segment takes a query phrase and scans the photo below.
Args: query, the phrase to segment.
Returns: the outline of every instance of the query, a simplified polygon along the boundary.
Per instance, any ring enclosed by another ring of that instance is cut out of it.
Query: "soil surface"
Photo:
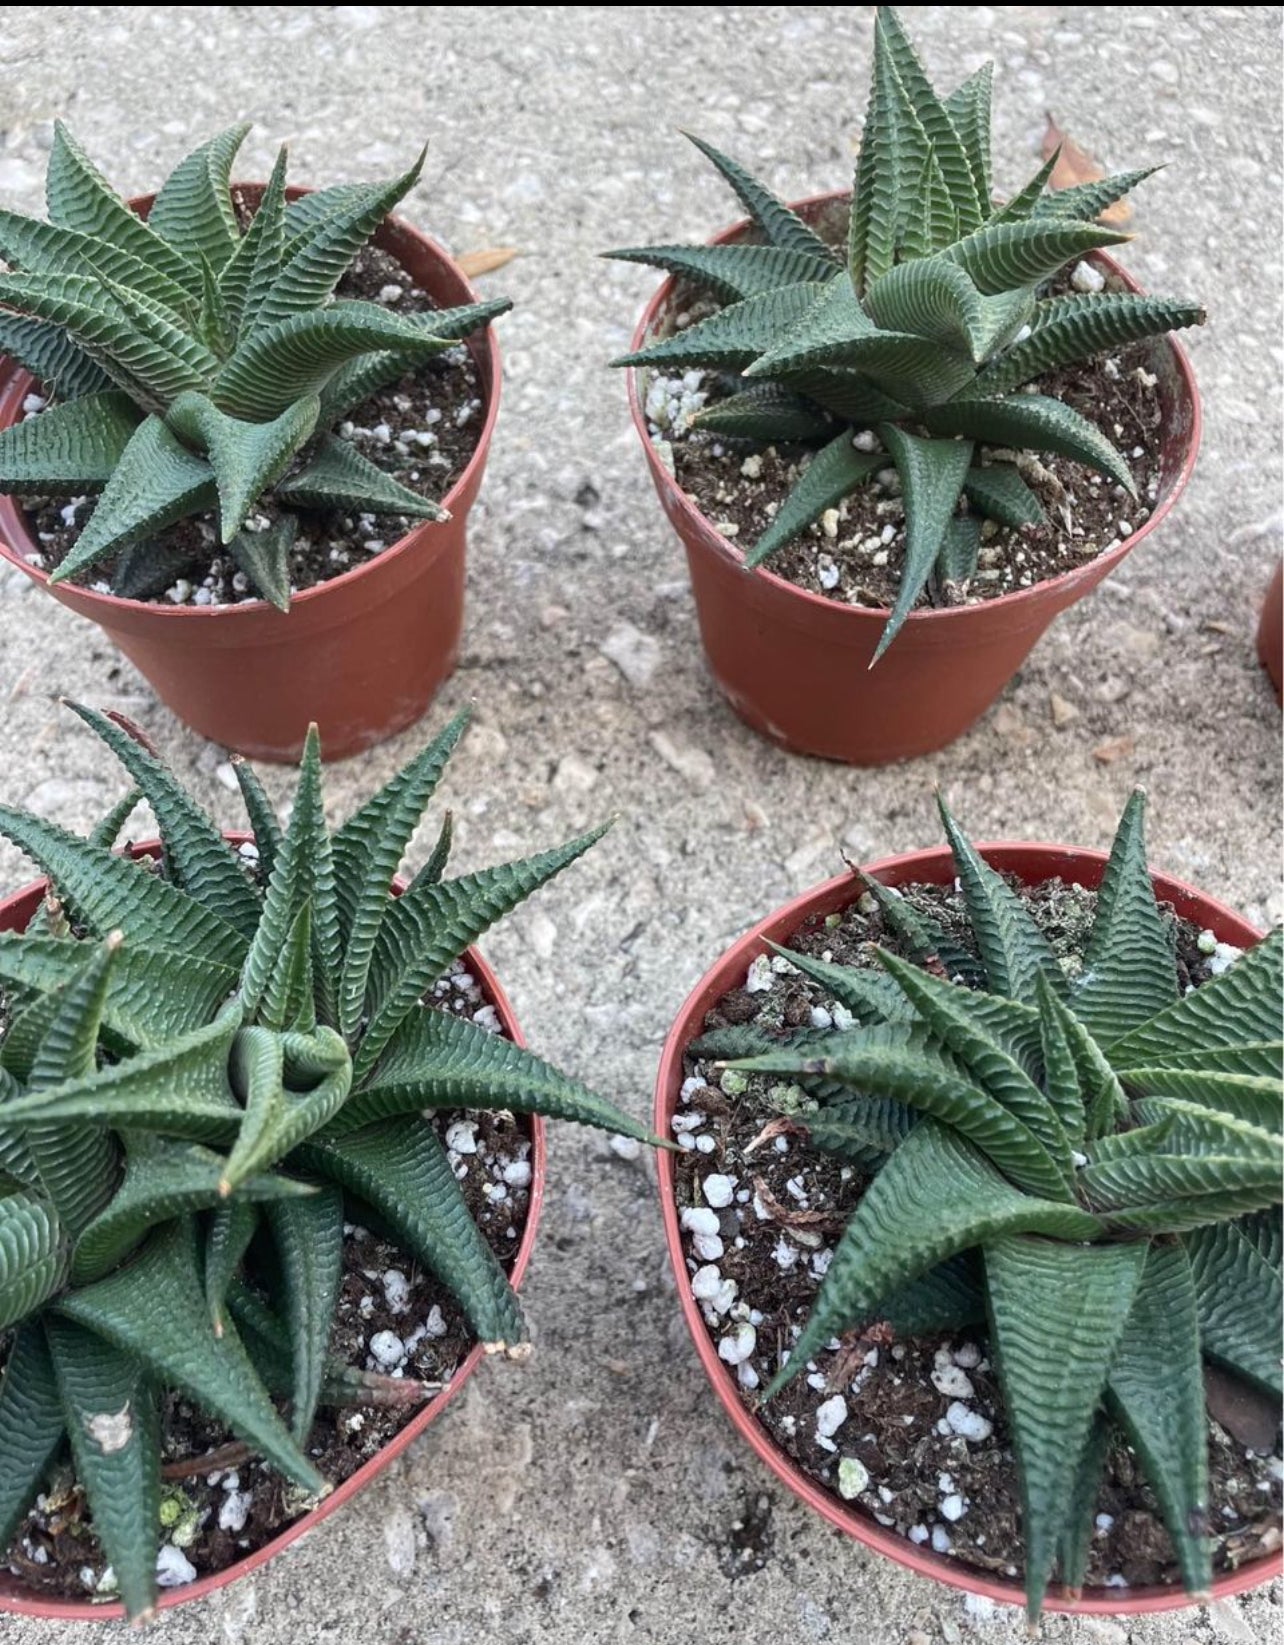
[[[334,429],[365,457],[419,495],[440,502],[463,472],[475,451],[484,421],[483,396],[477,367],[463,343],[421,364],[359,405]],[[231,557],[219,548],[215,512],[185,518],[141,549],[88,567],[70,581],[99,592],[165,604],[204,606],[240,603],[259,598]],[[300,526],[290,557],[291,592],[296,593],[337,576],[388,548],[425,522],[411,516],[294,509]],[[337,288],[337,297],[375,302],[394,313],[413,314],[436,307],[390,254],[370,245],[362,250]],[[95,497],[26,498],[22,508],[42,554],[36,563],[50,570],[65,558],[93,513]],[[284,512],[268,494],[257,512],[271,522]]]
[[[735,1186],[711,1242],[695,1228],[684,1233],[689,1269],[711,1339],[734,1365],[736,1337],[754,1347],[736,1366],[743,1399],[779,1446],[819,1483],[912,1541],[986,1571],[1016,1579],[1022,1571],[1019,1487],[1002,1397],[983,1329],[899,1340],[885,1323],[847,1334],[838,1349],[824,1351],[772,1404],[759,1408],[757,1398],[811,1307],[838,1238],[870,1179],[865,1172],[811,1146],[792,1115],[803,1093],[777,1076],[747,1076],[690,1056],[673,1132],[685,1152],[675,1161],[678,1208],[708,1207],[703,1185],[710,1173],[731,1178]],[[1124,1587],[1181,1582],[1159,1508],[1130,1449],[1120,1443],[1109,1456],[1087,1574],[1090,1587]],[[1215,1569],[1224,1571],[1279,1546],[1282,1468],[1278,1429],[1265,1455],[1248,1449],[1212,1420],[1210,1457]],[[761,962],[707,1014],[705,1032],[745,1023],[773,1032],[843,1024],[841,1006],[779,957]],[[845,965],[874,965],[871,942],[905,953],[868,894],[839,915],[810,918],[784,946]],[[1022,893],[1059,957],[1081,954],[1095,909],[1096,894],[1057,880]],[[1175,924],[1180,986],[1199,985],[1234,952],[1203,953],[1198,928],[1169,914]],[[960,900],[952,888],[918,886],[901,889],[975,952]]]
[[[1111,480],[1065,457],[979,446],[976,459],[985,466],[1013,461],[1044,507],[1045,523],[1015,528],[982,518],[977,573],[959,584],[930,578],[917,603],[919,608],[972,604],[1023,589],[1081,566],[1129,537],[1150,517],[1160,487],[1162,418],[1157,372],[1166,367],[1164,341],[1150,339],[1049,373],[1030,384],[1030,391],[1062,400],[1100,429],[1124,456],[1137,488],[1136,498]],[[652,439],[667,444],[676,478],[707,520],[748,554],[812,458],[810,447],[781,444],[764,448],[689,429],[684,420],[696,410],[743,389],[743,379],[731,374],[694,370],[672,376],[649,373],[644,391]],[[887,466],[766,562],[766,569],[807,590],[840,602],[885,610],[895,603],[906,556],[905,519],[899,479],[889,457]],[[684,318],[711,312],[711,306],[688,301]],[[1066,278],[1049,288],[1053,295],[1074,289]]]
[[[311,1507],[300,1491],[257,1457],[248,1457],[224,1426],[172,1392],[163,1406],[163,1456],[167,1471],[162,1497],[162,1557],[184,1582],[219,1570],[261,1547]],[[344,1273],[329,1352],[353,1367],[430,1385],[434,1393],[450,1381],[476,1340],[459,1307],[446,1288],[395,1245],[357,1224],[345,1226]],[[531,1135],[528,1121],[503,1114],[442,1111],[431,1118],[447,1149],[471,1213],[500,1262],[510,1271],[523,1235],[529,1202]],[[36,1593],[65,1598],[115,1598],[115,1588],[69,1459],[27,1516],[8,1551],[8,1568]],[[306,1447],[319,1472],[335,1487],[351,1476],[424,1409],[423,1401],[396,1408],[321,1409]],[[461,960],[433,991],[438,1007],[473,1016],[492,1008]],[[204,1457],[209,1465],[194,1473],[182,1466]]]

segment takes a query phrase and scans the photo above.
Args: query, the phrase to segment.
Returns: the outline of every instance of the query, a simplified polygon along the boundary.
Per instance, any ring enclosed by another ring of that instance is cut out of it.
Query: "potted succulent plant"
[[[77,711],[121,759],[136,786],[89,840],[27,813],[0,806],[0,831],[42,866],[49,880],[3,904],[0,967],[5,1012],[0,1047],[0,1522],[0,1609],[47,1615],[146,1616],[155,1606],[195,1596],[264,1561],[367,1481],[433,1417],[485,1350],[524,1358],[529,1345],[512,1282],[526,1265],[542,1191],[541,1113],[646,1137],[645,1131],[587,1088],[525,1051],[500,989],[469,945],[490,924],[588,849],[602,829],[521,861],[446,880],[449,821],[425,866],[403,890],[393,883],[398,864],[465,722],[461,716],[332,835],[323,816],[318,738],[309,733],[288,828],[282,828],[248,766],[238,767],[253,834],[224,837],[129,729],[85,708]],[[110,848],[138,798],[149,801],[162,838],[125,856]]]
[[[340,185],[311,193],[287,187],[284,149],[266,186],[228,184],[247,125],[224,131],[183,160],[156,195],[126,204],[59,123],[47,167],[48,223],[0,210],[0,403],[0,552],[76,612],[100,624],[179,716],[204,734],[255,757],[297,760],[310,719],[319,723],[329,759],[354,753],[419,718],[454,663],[463,617],[465,519],[480,485],[499,393],[499,357],[487,323],[511,304],[480,301],[441,247],[390,213],[419,178],[422,158],[391,183]]]
[[[971,846],[943,806],[950,848],[894,858],[800,896],[737,943],[696,987],[668,1038],[657,1090],[656,1122],[686,1150],[659,1161],[667,1237],[689,1326],[721,1400],[761,1458],[805,1500],[850,1535],[926,1575],[1027,1609],[1145,1612],[1244,1589],[1280,1572],[1281,932],[1264,938],[1203,894],[1147,870],[1140,793],[1128,805],[1110,854],[1026,845]]]
[[[955,738],[989,705],[1055,614],[1085,594],[1168,512],[1195,457],[1199,412],[1187,361],[1166,333],[1204,320],[1199,303],[1146,297],[1102,250],[1129,237],[1093,220],[1149,173],[1140,170],[1050,194],[1055,154],[1006,205],[992,200],[989,64],[944,100],[932,88],[894,10],[877,10],[872,87],[852,192],[786,205],[728,156],[695,138],[752,217],[703,246],[632,247],[609,255],[660,267],[672,276],[646,309],[628,356],[633,412],[661,501],[686,547],[704,645],[715,680],[748,723],[791,748],[866,764],[927,752]]]

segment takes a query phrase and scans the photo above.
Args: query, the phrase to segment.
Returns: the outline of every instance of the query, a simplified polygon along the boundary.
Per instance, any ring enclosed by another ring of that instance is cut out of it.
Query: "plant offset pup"
[[[425,1109],[465,1107],[557,1115],[644,1138],[649,1134],[591,1091],[486,1029],[422,1000],[479,933],[589,848],[602,828],[539,856],[445,881],[449,823],[426,865],[399,899],[390,895],[393,876],[466,720],[461,716],[331,836],[324,819],[316,734],[306,748],[288,829],[283,832],[249,768],[237,767],[259,854],[257,878],[165,769],[125,728],[83,707],[78,712],[120,758],[138,787],[88,841],[28,813],[0,807],[0,831],[43,867],[58,897],[25,934],[0,934],[0,976],[10,1012],[0,1052],[0,1330],[13,1329],[0,1394],[0,1550],[4,1550],[66,1438],[124,1604],[136,1616],[154,1605],[160,1467],[159,1386],[186,1393],[309,1494],[327,1490],[305,1450],[317,1403],[411,1403],[425,1388],[353,1370],[326,1354],[341,1276],[344,1221],[372,1219],[451,1290],[486,1347],[520,1351],[526,1336],[515,1292],[472,1218]],[[141,796],[151,804],[162,834],[161,868],[110,851],[120,825]],[[257,1234],[271,1243],[274,1263],[245,1259]],[[292,1425],[282,1424],[268,1391],[292,1400]]]
[[[888,646],[932,577],[956,583],[975,573],[980,514],[1011,527],[1041,522],[1043,507],[1011,461],[982,461],[983,447],[1060,453],[1136,493],[1126,461],[1096,426],[1054,397],[1019,391],[1044,373],[1109,348],[1203,322],[1199,304],[1120,293],[1044,295],[1043,284],[1089,251],[1130,238],[1091,220],[1150,173],[1134,171],[1057,193],[1045,193],[1055,154],[1009,204],[995,207],[991,196],[990,107],[992,64],[985,65],[945,101],[937,97],[892,7],[877,12],[872,85],[858,160],[845,261],[783,203],[726,155],[693,138],[733,188],[758,227],[760,243],[632,248],[608,255],[651,264],[706,288],[722,305],[716,313],[615,363],[740,373],[736,391],[695,413],[691,425],[725,438],[815,446],[817,452],[746,560],[757,567],[879,470],[895,465],[905,499],[907,546],[901,585],[877,654]]]
[[[802,1117],[815,1145],[875,1171],[837,1247],[808,1321],[764,1397],[773,1398],[828,1341],[864,1321],[884,1319],[907,1335],[988,1321],[1022,1488],[1027,1606],[1037,1618],[1055,1566],[1072,1593],[1082,1586],[1106,1451],[1119,1431],[1136,1452],[1158,1501],[1189,1593],[1204,1596],[1212,1582],[1202,1355],[1279,1397],[1281,1320],[1281,1001],[1284,946],[1278,929],[1217,978],[1181,996],[1171,929],[1160,913],[1146,866],[1141,793],[1131,799],[1116,836],[1081,965],[1059,963],[1019,895],[981,859],[941,807],[979,960],[893,891],[867,882],[915,964],[879,951],[885,974],[787,954],[856,1016],[850,1031],[806,1036],[734,1066],[798,1078],[819,1103]],[[725,1030],[696,1043],[700,1055],[737,1054],[753,1043],[752,1031]]]
[[[370,302],[334,300],[334,288],[364,244],[419,178],[423,158],[392,183],[339,185],[286,202],[286,150],[281,151],[253,222],[242,232],[227,179],[248,125],[234,126],[188,156],[163,184],[145,222],[113,191],[60,122],[56,127],[46,186],[49,223],[0,210],[0,256],[14,271],[0,277],[0,349],[26,366],[56,399],[52,408],[0,433],[0,490],[20,495],[101,493],[92,516],[65,559],[49,575],[54,584],[107,559],[115,560],[113,592],[144,585],[159,552],[151,540],[181,520],[216,509],[219,539],[258,593],[285,610],[289,600],[288,559],[298,526],[297,509],[346,509],[440,519],[442,510],[367,460],[333,428],[367,397],[511,307],[504,299],[403,317]]]

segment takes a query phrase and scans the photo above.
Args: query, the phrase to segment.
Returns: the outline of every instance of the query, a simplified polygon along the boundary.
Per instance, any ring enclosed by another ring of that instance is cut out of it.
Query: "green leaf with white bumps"
[[[942,254],[959,265],[969,276],[982,294],[996,294],[1034,285],[1054,275],[1069,262],[1082,258],[1092,250],[1125,243],[1131,235],[1089,223],[1070,221],[1049,222],[1037,219],[1022,222],[996,221],[957,241]]]
[[[189,392],[176,397],[166,414],[167,425],[184,443],[203,453],[214,473],[218,494],[221,541],[227,544],[239,533],[260,495],[280,477],[287,465],[314,432],[321,404],[315,395],[303,395],[270,422],[248,422],[226,415],[204,394]]]
[[[64,491],[88,492],[100,490],[109,481],[138,423],[139,417],[127,395],[115,390],[72,399],[0,431],[0,472],[6,492],[17,496]],[[5,344],[0,328],[0,348]]]
[[[6,1548],[35,1498],[65,1435],[65,1423],[43,1326],[34,1320],[19,1327],[13,1334],[0,1381],[0,1548]]]
[[[992,1237],[985,1242],[985,1269],[993,1338],[1021,1482],[1027,1611],[1031,1619],[1038,1617],[1082,1457],[1089,1443],[1094,1419],[1146,1265],[1145,1245],[1099,1245],[1084,1249],[1044,1239]]]
[[[606,254],[614,260],[647,264],[674,276],[690,278],[709,289],[723,302],[732,303],[782,285],[831,280],[839,271],[831,256],[771,245],[735,244],[685,247],[679,245],[618,249]]]
[[[518,1301],[503,1271],[468,1210],[444,1149],[427,1123],[417,1119],[373,1125],[334,1140],[318,1138],[299,1149],[302,1163],[372,1206],[414,1257],[439,1277],[460,1302],[471,1326],[488,1349],[515,1349],[526,1337]]]
[[[1043,524],[1047,517],[1039,499],[1026,482],[1015,464],[994,461],[987,465],[976,465],[969,469],[964,481],[964,492],[970,504],[987,517],[1010,527]]]
[[[970,441],[931,440],[908,434],[891,423],[880,425],[879,435],[892,457],[901,480],[906,517],[906,542],[905,565],[895,604],[880,637],[872,662],[877,662],[894,639],[916,603],[935,564],[973,456]]]
[[[968,398],[1003,395],[1056,368],[1126,344],[1204,323],[1206,311],[1195,303],[1123,293],[1104,293],[1097,295],[1071,295],[1047,299],[1038,305],[1029,336],[1006,350],[979,374]]]
[[[34,1313],[64,1283],[68,1266],[68,1235],[49,1200],[34,1193],[0,1191],[0,1329],[5,1329]]]
[[[282,1272],[285,1305],[284,1312],[290,1335],[294,1377],[292,1431],[297,1442],[304,1444],[311,1429],[322,1384],[329,1340],[342,1277],[344,1224],[343,1194],[335,1187],[322,1187],[305,1199],[279,1199],[267,1205],[266,1216]]]
[[[961,435],[991,444],[1064,455],[1122,485],[1134,497],[1137,486],[1123,457],[1089,420],[1060,401],[1046,396],[1030,394],[990,400],[961,399],[932,407],[924,415],[925,424],[937,435]]]
[[[361,454],[352,445],[330,434],[322,437],[302,465],[276,486],[278,498],[308,508],[345,509],[376,513],[396,513],[429,520],[443,520],[451,517],[440,505],[405,486]]]
[[[228,543],[228,552],[255,592],[282,612],[288,611],[291,590],[290,561],[298,530],[298,520],[294,514],[286,514],[261,529],[242,528]]]
[[[156,1562],[160,1497],[160,1428],[156,1394],[135,1354],[114,1346],[71,1321],[54,1316],[45,1326],[78,1478],[85,1488],[96,1535],[116,1577],[119,1594],[131,1619],[149,1618],[156,1600]]]
[[[869,479],[886,461],[884,454],[859,451],[853,447],[850,431],[844,430],[814,456],[746,558],[746,566],[755,568],[818,520],[828,509],[836,507],[849,493]]]
[[[36,320],[19,314],[0,312],[0,350],[33,374],[38,384],[62,401],[70,401],[87,394],[95,394],[112,388],[114,379],[56,323]]]
[[[1104,211],[1162,168],[1155,166],[1111,175],[1101,179],[1044,194],[1035,206],[1034,215],[1039,218],[1052,220],[1065,219],[1089,222],[1101,216]]]
[[[616,365],[681,367],[708,366],[739,370],[778,345],[828,288],[823,283],[805,282],[772,289],[734,303],[674,334],[614,361]]]
[[[234,254],[241,235],[229,193],[230,168],[251,126],[242,122],[218,134],[186,157],[167,178],[155,198],[147,219],[149,228],[190,259],[195,252],[206,259],[217,274]]]
[[[1281,1300],[1281,1265],[1278,1247],[1279,1212],[1264,1211],[1254,1216],[1195,1229],[1183,1235],[1182,1244],[1191,1263],[1201,1344],[1207,1355],[1277,1396],[1284,1395],[1279,1346],[1284,1330],[1284,1304]],[[1263,1226],[1275,1236],[1274,1246],[1260,1235]]]
[[[830,262],[834,260],[830,248],[790,208],[735,161],[701,138],[686,132],[687,137],[716,167],[761,229],[772,246],[800,255]]]

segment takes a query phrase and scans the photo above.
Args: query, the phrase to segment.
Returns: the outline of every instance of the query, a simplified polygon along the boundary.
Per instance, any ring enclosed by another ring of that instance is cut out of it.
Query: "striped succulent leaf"
[[[50,581],[106,568],[118,593],[134,597],[130,555],[181,520],[213,510],[222,541],[257,593],[284,609],[289,601],[288,559],[300,509],[340,508],[439,519],[440,510],[360,455],[334,428],[359,401],[484,325],[512,305],[501,299],[440,313],[402,317],[375,303],[334,300],[334,288],[373,233],[419,179],[423,156],[402,176],[385,184],[340,185],[286,206],[284,149],[254,217],[243,227],[229,187],[230,169],[249,127],[232,126],[187,156],[161,186],[146,222],[125,204],[59,122],[47,182],[48,223],[0,210],[0,348],[33,373],[53,400],[48,409],[0,433],[0,490],[17,495],[95,494],[94,512]],[[794,253],[799,269],[815,261]]]
[[[977,515],[1016,529],[1043,524],[1042,506],[1019,475],[985,459],[966,465],[958,453],[974,445],[1063,455],[1134,490],[1127,462],[1100,429],[1055,399],[1015,393],[1055,368],[1204,321],[1200,304],[1113,291],[1048,296],[1047,283],[1085,256],[1128,238],[1094,219],[1150,172],[1138,171],[1059,193],[1048,192],[1051,161],[1004,207],[991,198],[990,64],[944,99],[935,92],[893,7],[876,13],[871,87],[854,181],[845,263],[794,211],[729,157],[696,139],[752,218],[747,238],[727,245],[630,247],[607,255],[656,267],[709,294],[717,310],[613,363],[650,370],[701,368],[745,378],[745,389],[714,396],[691,420],[692,430],[761,446],[780,442],[816,452],[745,560],[755,568],[808,529],[880,468],[896,467],[906,505],[909,540],[899,591],[882,636],[881,657],[916,604],[950,584],[953,599],[976,571]],[[858,434],[876,460],[867,464],[840,457]]]
[[[907,959],[879,950],[880,971],[788,957],[853,1011],[850,1029],[772,1039],[761,1032],[701,1049],[740,1068],[797,1079],[818,1106],[805,1115],[816,1145],[875,1172],[838,1245],[813,1308],[765,1395],[771,1399],[830,1338],[872,1319],[958,1325],[979,1312],[968,1291],[943,1284],[944,1265],[968,1257],[978,1270],[1022,1483],[1027,1604],[1036,1618],[1054,1573],[1072,1590],[1081,1585],[1105,1450],[1121,1434],[1139,1457],[1165,1517],[1188,1591],[1199,1596],[1211,1585],[1207,1463],[1201,1356],[1280,1396],[1281,1264],[1280,1206],[1284,1148],[1284,1045],[1280,1038],[1284,940],[1278,928],[1220,976],[1181,993],[1172,916],[1160,907],[1146,863],[1143,795],[1137,791],[1122,816],[1098,893],[1091,930],[1072,967],[1058,960],[1020,892],[985,862],[941,804],[971,933],[966,955],[902,898],[877,886],[878,904]],[[915,1122],[895,1130],[885,1122],[889,1104]]]
[[[0,983],[11,1011],[0,1047],[0,1332],[10,1332],[0,1367],[0,1547],[11,1538],[65,1441],[129,1611],[141,1617],[154,1605],[158,1483],[157,1388],[178,1387],[311,1495],[327,1489],[308,1459],[307,1441],[318,1402],[414,1404],[427,1389],[339,1366],[327,1355],[342,1266],[344,1222],[376,1220],[449,1289],[486,1345],[522,1358],[529,1349],[513,1287],[475,1224],[430,1117],[431,1110],[466,1108],[563,1117],[650,1141],[647,1131],[590,1089],[500,1036],[422,998],[481,932],[584,852],[601,830],[524,861],[448,880],[449,829],[403,898],[393,897],[394,877],[468,718],[462,714],[333,834],[324,814],[319,740],[308,736],[288,825],[283,828],[249,767],[237,766],[258,854],[256,873],[125,721],[72,705],[136,784],[89,842],[22,812],[0,809],[0,831],[48,873],[65,914],[0,938]],[[112,852],[124,816],[145,799],[163,837],[159,866]],[[213,186],[198,166],[192,188]]]

